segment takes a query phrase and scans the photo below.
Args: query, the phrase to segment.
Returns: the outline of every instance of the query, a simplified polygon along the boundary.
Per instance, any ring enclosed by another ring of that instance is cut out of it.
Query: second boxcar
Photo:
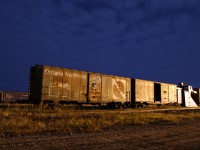
[[[109,104],[118,106],[122,106],[126,107],[130,106],[131,98],[131,79],[129,78],[117,76],[103,74],[95,73],[89,73],[89,89],[88,93],[89,97],[89,102],[92,103]]]

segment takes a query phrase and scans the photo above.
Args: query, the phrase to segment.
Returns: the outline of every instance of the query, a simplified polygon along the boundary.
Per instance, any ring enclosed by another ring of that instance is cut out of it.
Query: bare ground
[[[103,149],[107,150],[130,149],[186,149],[200,149],[200,119],[190,121],[188,120],[178,124],[164,124],[160,123],[144,125],[130,125],[118,126],[110,128],[100,132],[92,133],[75,133],[71,134],[57,133],[42,133],[27,135],[12,135],[0,137],[0,149],[30,149],[28,150],[36,149],[40,150],[46,149],[50,149],[54,150],[59,149]]]

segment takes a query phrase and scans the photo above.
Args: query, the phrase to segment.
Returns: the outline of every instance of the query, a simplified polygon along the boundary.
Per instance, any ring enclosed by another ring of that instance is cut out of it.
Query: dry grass
[[[14,108],[12,109],[1,109],[0,112],[1,117],[0,120],[0,131],[2,136],[8,133],[19,134],[26,133],[49,132],[62,132],[66,133],[83,132],[93,132],[100,131],[107,128],[117,125],[125,125],[130,124],[128,125],[147,124],[151,123],[168,124],[177,124],[186,119],[193,119],[200,118],[200,113],[177,113],[179,114],[171,113],[145,112],[141,113],[142,112],[132,112],[126,113],[126,110],[72,110],[74,109],[69,110],[65,110],[57,109],[54,111],[47,111],[30,109]]]

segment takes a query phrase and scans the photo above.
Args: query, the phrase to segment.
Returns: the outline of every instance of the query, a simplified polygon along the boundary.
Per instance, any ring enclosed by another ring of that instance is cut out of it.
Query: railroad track
[[[35,109],[33,105],[29,104],[22,104],[18,105],[0,105],[0,115],[3,116],[28,115],[32,116],[33,115],[34,115],[46,116],[56,117],[63,116],[67,114],[79,114],[79,113],[83,114],[83,113],[87,115],[92,114],[112,113],[116,114],[121,113],[119,114],[144,113],[179,113],[200,112],[200,107],[189,108],[184,107],[164,108],[145,108],[125,109],[98,109],[98,107],[92,108],[94,109],[88,108],[80,108],[80,109],[76,107],[66,107],[63,109],[47,110],[43,110]]]

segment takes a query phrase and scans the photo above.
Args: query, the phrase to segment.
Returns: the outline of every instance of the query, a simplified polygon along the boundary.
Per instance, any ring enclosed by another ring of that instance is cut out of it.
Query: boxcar
[[[154,85],[154,95],[155,103],[164,104],[173,104],[177,103],[177,86],[175,84],[163,83],[159,82],[155,82]]]
[[[136,107],[141,105],[141,106],[150,104],[154,104],[154,81],[151,81],[139,79],[132,79],[131,83],[132,87],[131,85],[132,91],[131,90],[132,95],[131,93],[132,100],[132,104],[136,106]]]
[[[89,97],[89,102],[92,103],[111,104],[121,104],[125,106],[126,106],[130,105],[131,99],[131,80],[132,79],[118,76],[109,75],[94,73],[89,73],[89,93],[88,91]]]
[[[54,67],[41,65],[37,65],[33,67],[31,67],[30,76],[30,100],[34,103],[64,103],[68,102],[75,103],[81,103],[86,102],[87,98],[87,81],[88,77],[86,72],[77,70]]]
[[[0,91],[0,103],[28,103],[29,101],[29,94],[28,92],[24,92],[8,91]]]

